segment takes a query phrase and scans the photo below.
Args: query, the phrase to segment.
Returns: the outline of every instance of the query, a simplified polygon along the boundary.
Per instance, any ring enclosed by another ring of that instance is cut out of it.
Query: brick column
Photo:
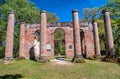
[[[41,12],[41,22],[40,27],[41,31],[40,36],[40,61],[43,62],[44,62],[48,61],[47,48],[46,50],[47,40],[47,22],[46,15],[47,17],[46,12],[47,11],[43,10]]]
[[[106,48],[107,56],[110,57],[115,57],[114,42],[113,44],[114,40],[113,42],[113,36],[112,31],[110,18],[109,11],[107,10],[103,10],[104,24],[105,31],[106,43]]]
[[[73,28],[74,42],[74,50],[75,56],[74,54],[73,62],[76,62],[78,58],[83,58],[81,50],[81,46],[79,45],[81,45],[80,38],[80,30],[79,21],[78,14],[78,10],[74,10],[72,11],[73,19]]]
[[[98,29],[97,22],[95,20],[91,23],[93,24],[93,28],[94,38],[95,52],[95,57],[99,58],[100,54],[101,56],[100,51],[100,45],[99,38]]]
[[[5,57],[3,61],[3,63],[7,64],[8,63],[12,63],[14,61],[13,56],[13,48],[14,34],[14,18],[15,20],[14,16],[14,12],[10,12],[8,18],[7,30],[6,35],[6,44],[5,53]]]
[[[20,28],[20,38],[19,51],[19,57],[21,58],[25,58],[25,54],[24,56],[25,52],[25,24],[23,23],[21,23]]]

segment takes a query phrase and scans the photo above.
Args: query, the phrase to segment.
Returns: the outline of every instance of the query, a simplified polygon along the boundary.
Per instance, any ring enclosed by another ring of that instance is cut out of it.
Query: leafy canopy
[[[4,54],[5,45],[4,41],[5,43],[6,33],[7,19],[9,12],[13,11],[14,13],[15,11],[15,24],[14,39],[14,53],[18,52],[19,44],[19,30],[20,22],[31,23],[40,23],[40,12],[39,8],[35,6],[36,5],[28,0],[0,0],[0,52],[3,52]],[[56,14],[48,12],[47,13],[47,20],[50,24],[50,22],[55,22],[59,21],[59,19],[56,15]]]

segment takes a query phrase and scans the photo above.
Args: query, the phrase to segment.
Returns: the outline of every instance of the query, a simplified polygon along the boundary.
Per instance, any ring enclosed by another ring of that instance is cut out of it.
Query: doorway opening
[[[85,44],[84,31],[82,30],[80,30],[80,34],[81,46],[81,51],[84,58],[86,58],[86,48]]]
[[[65,33],[63,29],[59,28],[55,30],[54,33],[54,52],[55,56],[65,56]]]
[[[34,44],[30,49],[30,53],[29,51],[30,57],[31,60],[35,60],[35,61],[39,60],[40,52],[40,30],[36,30],[34,33]]]

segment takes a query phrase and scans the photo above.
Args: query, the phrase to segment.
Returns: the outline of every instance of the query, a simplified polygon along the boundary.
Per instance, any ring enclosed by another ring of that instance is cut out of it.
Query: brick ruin
[[[48,60],[50,58],[54,58],[55,55],[54,50],[54,33],[56,29],[62,29],[65,33],[65,54],[66,58],[70,58],[79,57],[83,58],[83,57],[87,58],[90,57],[94,57],[94,56],[98,57],[101,55],[100,52],[100,47],[98,29],[97,23],[96,21],[90,22],[79,22],[78,14],[78,10],[74,10],[72,11],[73,21],[71,22],[65,22],[51,23],[47,23],[46,18],[46,11],[42,10],[40,14],[41,18],[41,20],[40,24],[31,24],[21,23],[20,28],[20,36],[19,53],[19,57],[22,57],[28,59],[35,57],[39,57],[35,59],[38,61]],[[14,14],[15,13],[11,12],[8,17],[8,21],[6,38],[6,42],[5,57],[3,60],[4,63],[14,61],[13,54],[13,47],[14,29]],[[113,57],[115,54],[113,50],[114,47],[113,40],[111,25],[110,20],[109,11],[105,10],[103,12],[105,27],[106,42],[107,48],[106,47],[107,55]],[[38,46],[38,50],[35,49],[35,43],[35,39],[39,40],[36,43]]]

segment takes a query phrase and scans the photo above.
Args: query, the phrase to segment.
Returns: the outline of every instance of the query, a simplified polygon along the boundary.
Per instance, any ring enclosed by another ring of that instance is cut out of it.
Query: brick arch
[[[57,29],[60,29],[64,31],[64,34],[66,34],[66,30],[63,28],[55,28],[53,31],[53,35]]]
[[[57,41],[55,35],[56,31],[58,33],[58,30],[61,30],[59,32],[63,32],[62,37],[63,35],[62,40],[63,45],[64,43],[64,48],[62,49],[66,50],[66,48],[65,44],[66,46],[65,42],[66,38],[65,40],[65,30],[62,28],[56,28],[54,31],[54,49],[56,48],[57,48],[56,43]],[[58,52],[57,52],[54,50],[54,54],[60,53]],[[57,38],[61,38],[61,36],[57,36]],[[65,50],[64,55],[66,55],[66,51]],[[60,40],[59,39],[59,41],[60,41]],[[57,44],[58,44],[58,43],[57,42]]]
[[[40,42],[40,30],[35,30],[34,33],[35,34],[35,38],[39,40]]]
[[[65,54],[67,58],[72,58],[74,55],[74,47],[73,34],[73,28],[69,27],[64,27],[66,26],[62,27],[51,27],[47,29],[48,41],[49,44],[51,44],[52,50],[52,51],[51,55],[48,56],[54,57],[54,33],[56,29],[62,29],[65,33]],[[72,49],[69,48],[70,46],[71,48]],[[47,53],[50,54],[50,52]]]
[[[59,28],[64,30],[65,34],[66,50],[66,57],[69,58],[73,58],[74,54],[74,46],[73,31],[73,27],[68,26],[64,25],[60,26],[55,25],[57,26],[52,25],[52,26],[47,27],[47,44],[50,44],[51,46],[51,50],[46,52],[49,52],[47,53],[50,58],[53,58],[54,56],[54,32],[56,29],[60,29]],[[30,49],[34,44],[34,35],[35,37],[34,33],[36,30],[40,30],[39,27],[41,25],[37,24],[27,24],[25,28],[25,34],[24,32],[25,36],[25,39],[24,37],[25,41],[25,45],[24,45],[26,50],[24,50],[25,58],[29,59],[30,55],[29,53]],[[92,29],[90,29],[88,28],[92,26],[90,25],[87,27],[80,27],[80,29],[84,31],[84,39],[86,47],[85,52],[86,50],[86,58],[94,55],[94,42],[93,33]],[[23,53],[22,51],[21,53]]]
[[[52,28],[52,33],[56,32],[55,31],[55,30],[60,29],[62,29],[66,34],[66,27],[52,27],[53,29]]]

